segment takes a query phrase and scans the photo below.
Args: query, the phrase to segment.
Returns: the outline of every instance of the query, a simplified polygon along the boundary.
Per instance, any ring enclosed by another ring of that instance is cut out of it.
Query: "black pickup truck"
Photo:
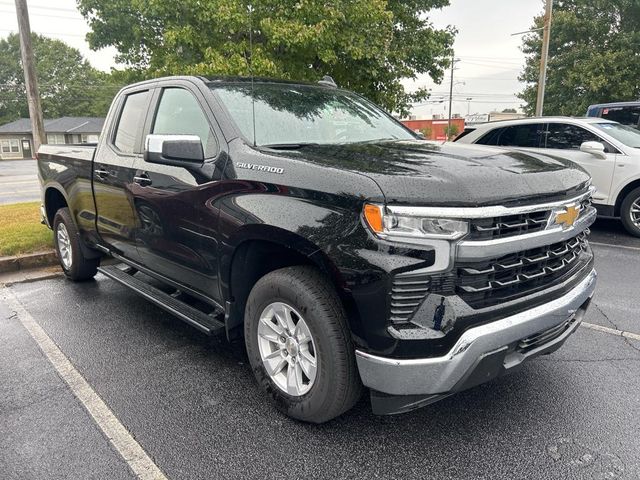
[[[232,341],[244,341],[251,367],[259,384],[282,412],[304,421],[325,422],[353,407],[367,386],[375,414],[397,413],[415,409],[518,368],[525,360],[557,349],[580,324],[596,285],[593,256],[585,236],[595,218],[589,176],[574,164],[539,154],[426,142],[370,102],[327,81],[305,84],[263,79],[172,77],[126,86],[115,98],[97,146],[44,145],[38,152],[43,221],[52,228],[63,271],[71,281],[89,280],[100,271],[207,334],[222,334]]]

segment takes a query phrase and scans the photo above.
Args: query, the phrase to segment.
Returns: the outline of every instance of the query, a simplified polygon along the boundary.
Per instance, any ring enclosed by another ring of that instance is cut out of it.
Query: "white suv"
[[[597,118],[542,117],[507,121],[492,122],[469,128],[454,141],[461,143],[469,143],[529,150],[571,160],[583,167],[592,177],[593,184],[596,188],[593,200],[600,216],[611,217],[620,217],[626,229],[633,235],[640,237],[640,131],[615,122]]]

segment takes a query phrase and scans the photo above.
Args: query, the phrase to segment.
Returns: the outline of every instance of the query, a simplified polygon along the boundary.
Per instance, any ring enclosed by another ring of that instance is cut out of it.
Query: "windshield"
[[[640,131],[631,127],[617,123],[596,123],[594,126],[625,145],[634,148],[640,148]]]
[[[300,145],[312,143],[323,144],[353,143],[389,139],[416,139],[411,133],[373,104],[353,94],[335,89],[311,86],[270,83],[254,83],[255,107],[255,143],[252,114],[251,87],[249,83],[237,84],[213,85],[211,88],[224,105],[244,136],[250,141],[260,146],[273,146]]]

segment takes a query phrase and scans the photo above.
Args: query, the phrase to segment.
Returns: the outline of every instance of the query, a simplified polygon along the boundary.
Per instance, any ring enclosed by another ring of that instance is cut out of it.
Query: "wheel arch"
[[[312,242],[292,232],[269,225],[250,225],[243,228],[229,247],[231,253],[223,257],[220,274],[223,297],[226,301],[226,326],[230,338],[236,337],[241,333],[244,317],[244,310],[249,293],[257,281],[265,275],[281,268],[300,265],[311,265],[323,274],[334,288],[347,312],[349,319],[352,319],[357,312],[354,302],[346,288],[339,270],[324,251]]]
[[[69,203],[64,191],[59,187],[54,185],[50,185],[45,188],[43,199],[46,217],[49,227],[53,229],[53,222],[56,212],[61,208],[69,207]],[[70,216],[75,223],[75,220],[72,215]]]
[[[620,216],[621,212],[620,212],[622,204],[627,194],[633,190],[640,187],[640,178],[636,178],[624,186],[617,195],[615,204],[614,209],[614,215],[618,217]]]

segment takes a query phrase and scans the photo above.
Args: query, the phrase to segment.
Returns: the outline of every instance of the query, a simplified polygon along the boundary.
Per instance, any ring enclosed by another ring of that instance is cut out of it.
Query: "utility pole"
[[[449,104],[448,123],[446,135],[446,140],[448,140],[450,135],[451,130],[452,110],[453,89],[454,83],[454,74],[455,64],[457,61],[454,54],[452,52],[451,67],[450,81]]]
[[[545,91],[546,76],[548,57],[550,38],[550,34],[552,15],[553,0],[546,0],[545,5],[545,11],[543,33],[542,49],[541,54],[540,69],[538,85],[536,108],[536,116],[542,116]]]
[[[470,114],[470,104],[473,99],[472,97],[467,97],[466,100],[468,104],[468,109],[467,116],[471,115]]]
[[[38,87],[32,47],[31,42],[31,32],[27,5],[25,0],[15,0],[21,49],[21,58],[24,72],[26,92],[34,142],[33,148],[33,152],[37,152],[40,145],[46,142],[43,117]]]

